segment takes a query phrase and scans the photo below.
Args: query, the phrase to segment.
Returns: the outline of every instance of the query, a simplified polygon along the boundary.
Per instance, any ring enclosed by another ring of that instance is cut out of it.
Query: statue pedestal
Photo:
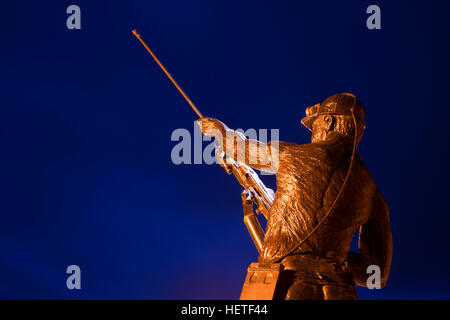
[[[279,278],[281,271],[283,271],[284,267],[281,263],[264,264],[256,263],[251,263],[248,269],[247,275],[244,283],[240,298],[240,300],[274,300],[275,291]]]

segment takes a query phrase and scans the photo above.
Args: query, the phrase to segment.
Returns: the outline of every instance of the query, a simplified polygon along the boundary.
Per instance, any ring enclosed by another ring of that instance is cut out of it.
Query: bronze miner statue
[[[215,119],[204,117],[140,36],[135,28],[132,33],[141,43],[199,117],[198,123],[204,135],[214,136],[217,143],[216,156],[219,164],[230,174],[234,174],[244,189],[242,196],[245,224],[260,255],[257,263],[253,263],[249,266],[240,299],[285,299],[290,300],[311,299],[357,299],[355,285],[366,286],[368,278],[367,267],[375,265],[381,271],[380,286],[385,286],[389,273],[392,255],[392,239],[387,205],[362,159],[356,151],[365,129],[365,112],[362,103],[351,93],[336,94],[322,102],[306,109],[306,115],[301,122],[312,132],[311,143],[302,145],[277,141],[267,143],[248,139],[241,133],[231,130],[223,123]],[[276,195],[264,185],[252,168],[275,173],[277,185]],[[359,253],[349,252],[352,237],[359,228]],[[265,234],[253,211],[254,204],[257,212],[268,219]]]
[[[218,158],[229,173],[233,172],[246,190],[243,194],[244,220],[260,253],[258,262],[250,265],[240,299],[284,299],[288,300],[313,299],[357,299],[356,286],[366,286],[368,265],[377,265],[381,271],[381,286],[385,286],[389,273],[392,254],[392,241],[388,207],[373,178],[356,150],[365,130],[365,113],[363,105],[352,93],[342,93],[331,96],[321,103],[308,108],[301,123],[312,131],[311,143],[302,145],[278,141],[265,143],[248,139],[216,119],[201,117],[198,122],[203,134],[216,137]],[[274,198],[250,168],[275,172],[277,189]],[[251,209],[254,201],[259,206],[257,211],[262,212],[268,219],[265,235]],[[359,228],[359,252],[349,252],[352,238]]]

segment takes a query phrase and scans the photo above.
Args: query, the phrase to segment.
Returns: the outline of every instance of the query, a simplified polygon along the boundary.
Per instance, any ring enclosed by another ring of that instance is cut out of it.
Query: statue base
[[[285,267],[280,263],[263,264],[257,263],[251,263],[249,267],[240,298],[240,300],[273,300],[275,296],[275,292],[279,280],[280,274]]]

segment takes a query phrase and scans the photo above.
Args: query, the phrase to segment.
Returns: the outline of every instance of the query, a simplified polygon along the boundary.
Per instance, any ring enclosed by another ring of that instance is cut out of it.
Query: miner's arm
[[[255,169],[271,172],[276,172],[278,168],[279,154],[279,142],[263,142],[252,139],[247,139],[243,133],[229,129],[227,126],[218,120],[204,117],[199,120],[198,122],[203,134],[210,136],[214,136],[220,147],[227,155],[237,161]]]
[[[390,226],[389,211],[386,202],[381,194],[377,193],[371,214],[367,222],[360,227],[359,236],[359,245],[360,253],[350,252],[347,260],[351,272],[357,285],[362,286],[367,286],[367,280],[370,275],[366,273],[368,266],[373,265],[379,266],[381,271],[381,287],[385,286],[388,278],[390,269],[393,249],[392,238]]]

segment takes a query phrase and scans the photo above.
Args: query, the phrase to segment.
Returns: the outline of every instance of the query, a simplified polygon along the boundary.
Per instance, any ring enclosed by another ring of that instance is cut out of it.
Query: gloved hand
[[[225,124],[218,120],[213,118],[204,117],[197,120],[197,124],[198,124],[202,133],[207,136],[211,136],[216,137],[220,135],[224,136],[227,128]]]

